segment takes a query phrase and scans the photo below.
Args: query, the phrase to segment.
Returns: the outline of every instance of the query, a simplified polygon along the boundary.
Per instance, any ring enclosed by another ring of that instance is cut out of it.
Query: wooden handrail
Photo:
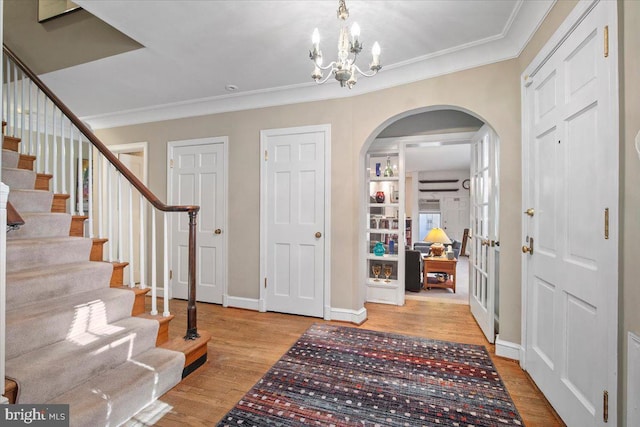
[[[195,253],[196,231],[196,218],[200,207],[196,205],[168,205],[164,203],[135,176],[79,118],[51,91],[27,65],[16,56],[12,50],[3,43],[3,51],[22,71],[60,110],[71,122],[114,167],[157,209],[164,212],[187,212],[189,216],[189,258],[188,263],[189,267],[188,276],[188,312],[186,340],[193,340],[199,336],[197,332],[196,299],[196,264]]]

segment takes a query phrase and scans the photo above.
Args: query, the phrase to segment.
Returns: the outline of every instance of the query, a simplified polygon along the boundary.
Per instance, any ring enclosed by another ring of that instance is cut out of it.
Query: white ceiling
[[[181,0],[75,0],[79,5],[125,34],[142,44],[144,48],[45,74],[42,79],[75,111],[96,128],[228,111],[355,95],[497,61],[517,57],[555,0],[405,0],[347,1],[351,22],[357,21],[362,29],[361,39],[365,46],[359,65],[366,69],[370,60],[368,50],[375,40],[381,44],[383,69],[376,78],[361,79],[351,91],[334,83],[316,86],[310,78],[312,64],[308,57],[312,28],[319,27],[325,64],[335,57],[339,22],[336,17],[337,0]],[[224,89],[230,84],[239,86],[238,91],[231,93]]]

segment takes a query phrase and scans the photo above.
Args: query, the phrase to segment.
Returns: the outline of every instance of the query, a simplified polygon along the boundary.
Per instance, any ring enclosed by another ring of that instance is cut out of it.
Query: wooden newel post
[[[188,274],[188,285],[187,330],[184,339],[187,340],[194,340],[200,337],[197,331],[197,319],[196,296],[196,224],[197,210],[188,212],[189,218],[189,256],[188,265],[189,269]]]

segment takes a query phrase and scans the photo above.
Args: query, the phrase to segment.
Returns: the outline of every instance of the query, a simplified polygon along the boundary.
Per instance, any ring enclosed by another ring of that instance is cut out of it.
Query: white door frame
[[[147,185],[148,179],[148,142],[136,142],[134,143],[112,145],[106,146],[110,151],[116,154],[125,153],[132,153],[143,152],[143,175],[142,180],[143,184]]]
[[[324,186],[325,190],[324,199],[324,217],[325,221],[324,232],[324,304],[324,320],[331,320],[331,210],[331,124],[261,130],[260,135],[260,261],[260,277],[258,285],[260,290],[259,301],[259,312],[267,312],[267,293],[264,285],[267,276],[267,172],[265,155],[267,148],[267,140],[269,136],[285,135],[293,133],[316,132],[324,132],[325,147]]]
[[[223,148],[223,163],[224,171],[223,176],[224,182],[223,186],[224,190],[224,222],[222,226],[223,233],[221,234],[222,240],[223,290],[222,295],[224,308],[228,306],[228,234],[229,224],[228,211],[229,189],[228,176],[229,172],[228,161],[228,152],[229,138],[226,136],[212,137],[198,138],[186,140],[170,141],[167,142],[167,164],[166,168],[167,182],[167,205],[173,200],[172,187],[172,182],[171,163],[173,156],[173,149],[176,147],[217,144],[222,144]],[[167,221],[168,229],[165,236],[168,241],[168,259],[170,263],[172,259],[172,221]],[[169,293],[169,298],[172,299],[172,291],[171,286],[167,286]],[[173,213],[173,215],[185,214],[187,213]],[[158,287],[159,294],[163,291]],[[197,243],[197,233],[196,235],[196,245]]]
[[[611,73],[609,92],[611,96],[610,109],[603,121],[610,123],[609,138],[613,145],[619,146],[618,53],[618,44],[616,35],[618,31],[617,16],[617,2],[610,2],[595,0],[583,0],[578,3],[570,14],[521,75],[523,85],[521,89],[522,125],[522,211],[527,210],[530,199],[529,165],[530,129],[528,119],[531,113],[529,107],[527,87],[532,83],[531,79],[550,58],[564,41],[599,2],[605,7],[610,8],[609,34],[614,36],[609,38],[609,52],[611,65],[616,70]],[[607,366],[607,385],[609,393],[609,423],[615,426],[617,421],[618,359],[618,288],[616,285],[608,294],[608,300],[603,303],[607,308],[607,322],[608,338],[607,349],[610,366]],[[521,278],[522,286],[521,342],[520,363],[521,367],[526,370],[526,337],[529,332],[527,323],[528,305],[528,264],[523,257]],[[610,218],[609,230],[611,238],[618,240],[619,224],[617,214],[619,210],[619,200],[616,193],[617,205],[612,207],[613,212]],[[618,283],[619,256],[616,248],[615,257],[617,261],[611,270],[611,283]],[[527,232],[526,221],[522,222],[521,241],[525,242]],[[619,189],[619,180],[617,175],[614,183]]]

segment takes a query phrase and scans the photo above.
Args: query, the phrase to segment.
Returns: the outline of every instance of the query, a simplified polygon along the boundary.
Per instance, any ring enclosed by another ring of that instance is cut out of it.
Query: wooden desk
[[[423,257],[423,288],[431,287],[432,288],[451,288],[455,294],[456,286],[456,275],[457,259],[450,260],[443,257]],[[445,273],[449,275],[449,279],[444,282],[430,283],[427,282],[427,273]]]

